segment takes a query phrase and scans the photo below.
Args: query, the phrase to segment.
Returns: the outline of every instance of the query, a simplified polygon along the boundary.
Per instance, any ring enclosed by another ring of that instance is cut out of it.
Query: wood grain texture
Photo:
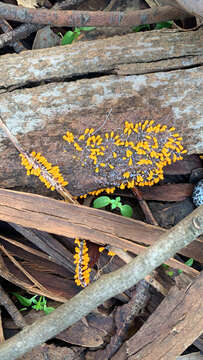
[[[203,311],[203,304],[202,300],[203,292],[203,272],[199,277],[185,289],[180,290],[176,287],[173,287],[166,298],[162,302],[156,310],[138,332],[127,341],[126,341],[117,354],[111,360],[151,360],[158,359],[167,360],[174,359],[179,355],[202,333]]]
[[[24,52],[19,55],[7,55],[0,58],[1,73],[0,78],[0,114],[12,133],[17,136],[24,148],[29,151],[33,150],[40,151],[53,163],[57,164],[66,178],[69,182],[68,188],[73,195],[77,195],[110,185],[106,177],[98,177],[87,169],[78,167],[73,160],[71,151],[64,152],[64,142],[61,137],[68,129],[77,134],[83,131],[86,127],[91,126],[97,130],[105,120],[107,112],[112,109],[110,118],[101,130],[102,132],[122,128],[125,120],[140,121],[153,118],[157,122],[174,125],[183,137],[185,146],[190,154],[203,152],[202,123],[203,106],[202,101],[203,79],[203,48],[201,40],[203,29],[195,32],[179,32],[175,30],[160,31],[154,31],[74,44],[70,46]],[[0,130],[0,183],[2,187],[22,189],[26,191],[48,194],[37,179],[30,177],[26,177],[25,173],[18,160],[18,154]]]
[[[4,221],[13,222],[22,226],[29,227],[55,234],[62,235],[73,238],[78,237],[100,244],[109,244],[132,252],[139,255],[145,249],[144,245],[152,245],[166,230],[156,226],[150,225],[140,221],[120,216],[112,213],[83,206],[68,204],[63,202],[37,195],[29,194],[2,189],[0,189],[0,219]],[[203,258],[203,247],[201,241],[196,240],[179,252],[185,255],[191,257],[201,262]],[[184,265],[184,270],[188,268],[193,275],[198,273],[194,270]],[[172,266],[178,266],[173,261]],[[178,263],[180,269],[182,264]]]

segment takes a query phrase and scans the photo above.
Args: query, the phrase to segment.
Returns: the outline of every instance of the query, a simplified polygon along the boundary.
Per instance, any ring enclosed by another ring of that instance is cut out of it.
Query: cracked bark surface
[[[147,119],[152,119],[163,124],[174,125],[183,137],[184,145],[190,154],[203,152],[202,119],[203,107],[202,100],[203,78],[203,48],[201,40],[203,29],[194,32],[179,32],[175,30],[155,31],[125,35],[125,36],[73,44],[68,46],[24,52],[19,55],[5,55],[0,58],[1,71],[0,76],[0,113],[5,123],[27,151],[40,151],[49,161],[59,166],[64,176],[69,182],[68,189],[74,196],[91,191],[99,187],[108,187],[107,179],[96,176],[87,169],[79,167],[73,160],[71,151],[64,153],[64,142],[61,138],[68,129],[76,134],[81,133],[87,127],[99,128],[104,121],[108,110],[113,110],[101,132],[120,129],[126,120],[135,122]],[[27,177],[18,159],[18,154],[0,129],[0,181],[1,187],[10,188],[46,194],[47,191],[35,177]]]
[[[175,285],[170,291],[167,297],[162,302],[156,310],[138,332],[122,345],[119,351],[113,356],[112,360],[140,360],[144,359],[148,360],[157,359],[161,359],[165,360],[174,359],[186,349],[202,332],[203,302],[202,303],[203,289],[203,272],[201,272],[200,276],[192,283],[184,289],[178,289]],[[154,331],[151,329],[157,329]]]

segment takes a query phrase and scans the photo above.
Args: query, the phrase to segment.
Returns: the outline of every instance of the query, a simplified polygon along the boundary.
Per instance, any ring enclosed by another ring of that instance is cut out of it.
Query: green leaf
[[[162,266],[166,269],[170,268],[169,267],[167,264],[163,263]]]
[[[185,265],[190,266],[192,266],[194,261],[194,260],[195,259],[192,258],[188,259],[185,263]]]
[[[120,208],[121,205],[122,207],[121,198],[119,197],[117,197],[113,200],[111,201],[115,202],[116,206]]]
[[[42,310],[43,310],[44,306],[45,304],[46,306],[46,301],[44,297],[40,296],[40,297],[36,304],[31,307],[37,311]]]
[[[172,25],[172,21],[168,21],[166,22],[161,22],[156,24],[155,28],[156,30],[164,28],[171,28]]]
[[[111,203],[111,210],[113,210],[117,208],[118,207],[117,204],[116,200],[113,200],[112,198]]]
[[[74,29],[75,39],[78,38],[81,32],[80,28],[76,28]]]
[[[53,307],[47,307],[45,306],[43,310],[44,310],[45,314],[47,315],[55,310],[55,308]]]
[[[35,297],[37,297],[37,295],[36,295],[30,299],[27,298],[22,296],[15,292],[12,292],[13,295],[16,296],[16,297],[20,303],[22,305],[27,307],[31,306],[34,301]]]
[[[93,205],[94,208],[101,208],[107,206],[111,203],[111,199],[107,196],[101,196],[94,200]]]
[[[64,45],[71,44],[77,36],[77,34],[72,31],[68,31],[63,37],[61,41],[61,45]]]
[[[148,24],[144,24],[146,25],[140,25],[132,28],[132,31],[137,32],[144,30],[150,30],[150,25]]]
[[[167,273],[171,278],[174,274],[174,272],[172,271],[167,271]]]
[[[131,206],[129,205],[122,205],[124,206],[120,207],[121,214],[126,217],[132,217],[133,213],[133,210]]]
[[[91,31],[97,28],[95,27],[80,27],[79,29],[82,31]]]

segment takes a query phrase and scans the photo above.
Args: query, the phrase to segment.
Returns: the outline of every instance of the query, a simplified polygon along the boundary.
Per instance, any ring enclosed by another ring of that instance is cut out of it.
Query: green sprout
[[[128,217],[132,217],[133,213],[132,207],[129,205],[122,205],[121,200],[120,202],[120,197],[116,197],[115,199],[111,199],[107,196],[100,196],[102,197],[98,197],[95,201],[94,199],[93,207],[99,209],[97,208],[101,208],[111,205],[111,210],[113,210],[117,208],[119,208],[122,216]]]
[[[164,22],[157,23],[153,28],[153,29],[158,30],[164,28],[170,28],[172,27],[172,23],[174,22],[170,21],[162,21]],[[151,30],[151,28],[149,24],[143,24],[145,25],[141,25],[133,27],[132,30],[134,32],[146,31]]]
[[[162,264],[163,267],[167,270],[166,273],[168,276],[172,277],[174,275],[174,271],[172,270],[168,270],[170,267],[166,264]],[[186,265],[191,267],[193,264],[194,260],[195,259],[191,258],[189,259],[185,262],[185,266]],[[178,274],[181,274],[183,271],[179,269],[178,270]]]
[[[78,38],[81,33],[81,31],[87,31],[85,32],[90,31],[96,29],[96,27],[81,27],[77,28],[77,27],[73,30],[75,31],[70,31],[66,32],[61,41],[61,45],[73,44],[72,43],[73,41]]]
[[[138,32],[146,30],[150,30],[150,25],[148,24],[144,25],[140,25],[132,28],[133,33],[134,32]]]
[[[21,311],[25,310],[29,307],[31,307],[37,311],[43,310],[44,311],[46,315],[52,312],[52,311],[56,309],[53,307],[47,307],[47,301],[45,297],[43,296],[39,296],[39,299],[37,300],[38,295],[34,295],[33,297],[29,299],[23,296],[22,296],[15,292],[12,292],[13,295],[16,296],[16,297],[20,303],[20,304],[24,306],[25,307],[19,310]]]

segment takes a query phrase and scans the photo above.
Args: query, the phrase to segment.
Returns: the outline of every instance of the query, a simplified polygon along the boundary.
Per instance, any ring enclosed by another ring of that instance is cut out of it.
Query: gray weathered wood
[[[99,187],[108,187],[108,178],[102,178],[90,173],[89,169],[79,168],[72,158],[72,153],[64,151],[64,142],[61,136],[69,129],[75,133],[79,133],[89,126],[99,128],[106,118],[106,113],[112,108],[111,116],[100,131],[115,130],[122,126],[125,120],[140,121],[147,118],[156,120],[162,123],[173,124],[181,134],[189,154],[203,152],[203,137],[202,133],[203,107],[202,101],[203,79],[203,48],[201,39],[203,30],[192,32],[179,32],[175,30],[164,30],[133,34],[107,39],[73,44],[69,46],[24,52],[19,55],[8,55],[0,57],[0,113],[4,121],[27,151],[35,150],[40,151],[53,163],[57,163],[65,177],[69,182],[69,190],[75,195],[88,192]],[[18,154],[0,129],[0,183],[2,187],[23,189],[27,187],[39,193],[46,193],[38,179],[27,177],[18,160]]]

